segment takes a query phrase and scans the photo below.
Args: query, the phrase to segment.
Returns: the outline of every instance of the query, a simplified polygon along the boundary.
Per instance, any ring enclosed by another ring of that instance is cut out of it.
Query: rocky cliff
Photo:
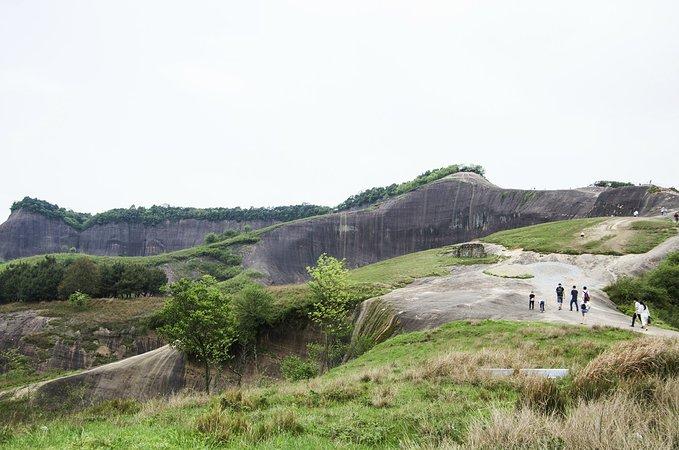
[[[313,264],[322,252],[345,259],[350,267],[360,266],[404,254],[471,240],[502,230],[562,219],[606,215],[630,215],[636,210],[646,215],[658,214],[661,206],[679,210],[679,193],[652,189],[645,185],[612,189],[598,188],[548,191],[501,189],[475,173],[458,173],[372,207],[356,211],[343,212],[285,224],[263,234],[259,242],[245,251],[244,265],[264,274],[267,280],[274,284],[299,282],[306,278],[305,267]]]
[[[213,221],[190,219],[163,222],[159,224],[149,225],[141,223],[114,222],[90,227],[82,231],[78,231],[59,219],[46,217],[36,213],[19,209],[12,213],[6,222],[0,225],[0,260],[8,260],[25,256],[50,253],[67,252],[74,247],[79,252],[96,255],[147,256],[186,248],[202,244],[206,235],[212,232],[218,233],[227,230],[240,230],[247,226],[256,229],[277,223],[273,221],[246,221],[240,222],[229,220]]]

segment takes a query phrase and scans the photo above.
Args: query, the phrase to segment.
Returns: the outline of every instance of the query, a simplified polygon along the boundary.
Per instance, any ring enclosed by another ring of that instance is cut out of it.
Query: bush
[[[293,381],[297,381],[315,377],[318,373],[318,365],[312,362],[293,355],[283,358],[280,366],[282,375],[286,380]]]
[[[679,327],[679,252],[672,252],[656,268],[639,277],[622,277],[604,289],[612,301],[625,313],[632,314],[633,310],[633,304],[635,300],[643,300],[649,307],[652,317],[661,319],[673,326]]]
[[[83,310],[88,308],[90,303],[90,296],[84,293],[77,291],[69,295],[68,301],[71,306],[78,310]]]

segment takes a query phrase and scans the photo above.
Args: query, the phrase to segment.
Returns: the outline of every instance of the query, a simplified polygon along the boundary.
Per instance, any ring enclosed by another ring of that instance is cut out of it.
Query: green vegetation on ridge
[[[607,221],[619,221],[619,217],[614,219],[601,217],[575,219],[552,222],[497,232],[481,239],[482,241],[502,245],[510,249],[520,249],[542,253],[582,254],[586,253],[597,254],[610,254],[645,253],[672,236],[677,234],[677,226],[669,220],[661,219],[636,219],[630,224],[603,230],[597,234],[598,228],[606,226]],[[600,236],[592,239],[591,235]],[[615,243],[615,247],[611,247],[611,243]]]
[[[201,208],[160,206],[142,207],[118,208],[95,214],[76,212],[37,198],[25,197],[11,206],[12,212],[22,209],[51,218],[62,220],[74,229],[83,230],[96,225],[121,222],[153,225],[168,221],[176,221],[184,219],[192,219],[212,221],[229,220],[238,222],[249,221],[266,221],[287,222],[354,208],[371,204],[399,195],[457,172],[472,172],[484,175],[484,169],[477,165],[453,165],[427,171],[410,181],[388,186],[368,189],[350,197],[335,208],[306,204],[273,207],[245,208],[236,207],[232,208]]]
[[[395,183],[385,187],[376,187],[368,189],[350,197],[335,208],[339,211],[352,209],[376,203],[411,191],[421,186],[443,178],[449,175],[461,172],[472,172],[483,176],[485,172],[484,167],[477,165],[452,165],[433,170],[429,170],[421,174],[412,180],[398,184]]]
[[[280,221],[284,222],[328,213],[332,209],[327,207],[307,204],[262,208],[198,208],[163,206],[154,205],[148,208],[142,207],[118,208],[93,215],[86,213],[78,213],[40,199],[27,197],[14,203],[11,208],[12,212],[21,209],[33,212],[51,218],[61,219],[70,226],[79,230],[83,230],[95,225],[117,222],[138,223],[152,225],[167,221],[176,221],[184,219],[193,219],[213,221],[230,220],[239,222],[248,221]]]

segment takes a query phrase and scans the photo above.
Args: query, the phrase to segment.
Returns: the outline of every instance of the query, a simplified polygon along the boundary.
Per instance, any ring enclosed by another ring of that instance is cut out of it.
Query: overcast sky
[[[112,208],[167,203],[180,206],[264,206],[305,202],[334,205],[361,189],[410,179],[425,170],[455,163],[478,163],[486,167],[489,180],[503,187],[570,188],[605,178],[679,186],[679,4],[676,0],[544,1],[423,0],[265,1],[40,1],[0,0],[0,221],[8,215],[11,203],[29,194],[78,211],[97,212]]]

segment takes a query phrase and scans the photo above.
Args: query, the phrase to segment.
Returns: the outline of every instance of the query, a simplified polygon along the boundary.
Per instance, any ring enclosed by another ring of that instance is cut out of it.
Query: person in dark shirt
[[[529,296],[529,310],[534,310],[535,302],[535,295],[533,291],[532,290]]]
[[[561,284],[562,283],[559,283],[556,289],[558,307],[559,311],[560,309],[561,311],[564,297],[564,292],[565,290]]]
[[[570,310],[571,311],[573,311],[573,307],[575,304],[575,311],[577,312],[579,311],[578,300],[578,295],[579,293],[576,287],[577,286],[573,286],[571,291]]]

